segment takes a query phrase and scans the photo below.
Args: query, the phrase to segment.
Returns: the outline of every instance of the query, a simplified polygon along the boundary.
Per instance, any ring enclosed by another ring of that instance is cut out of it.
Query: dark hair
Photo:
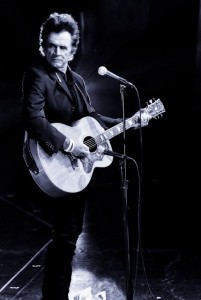
[[[51,14],[50,14],[47,20],[42,24],[40,28],[39,41],[39,49],[40,53],[44,56],[44,49],[46,46],[47,39],[48,35],[52,32],[56,32],[57,33],[62,31],[66,31],[70,33],[72,37],[72,57],[73,57],[77,50],[79,42],[79,30],[77,22],[76,22],[72,16],[66,13],[59,13],[55,12]]]

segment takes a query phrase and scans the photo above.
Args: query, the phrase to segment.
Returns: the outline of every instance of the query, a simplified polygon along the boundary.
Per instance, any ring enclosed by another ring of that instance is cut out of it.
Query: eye
[[[55,50],[56,48],[57,47],[53,44],[51,43],[47,45],[48,50],[49,49],[51,49]]]
[[[60,46],[60,49],[64,51],[67,51],[68,50],[66,46]]]

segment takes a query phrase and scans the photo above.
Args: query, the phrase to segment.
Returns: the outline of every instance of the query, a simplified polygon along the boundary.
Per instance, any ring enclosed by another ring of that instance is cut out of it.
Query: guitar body
[[[38,172],[33,172],[30,168],[29,170],[32,177],[37,184],[44,192],[53,197],[62,197],[69,193],[75,193],[83,190],[89,183],[96,167],[107,167],[112,163],[113,157],[102,153],[104,149],[111,150],[111,145],[109,141],[107,141],[91,150],[89,157],[82,159],[72,159],[72,156],[60,151],[51,155],[47,154],[39,144],[38,142],[32,139],[29,139],[29,150],[34,160],[38,170]],[[72,127],[59,123],[52,123],[52,125],[65,135],[69,137],[76,142],[77,141],[83,143],[92,137],[92,138],[101,134],[104,130],[100,124],[92,117],[85,117],[74,123]],[[25,143],[27,140],[27,135],[25,135]]]

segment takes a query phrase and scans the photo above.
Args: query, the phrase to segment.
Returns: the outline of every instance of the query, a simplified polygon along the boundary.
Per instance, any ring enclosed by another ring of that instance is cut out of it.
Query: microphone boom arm
[[[132,158],[123,154],[116,152],[108,150],[104,150],[103,153],[103,154],[108,155],[122,159],[132,160]]]

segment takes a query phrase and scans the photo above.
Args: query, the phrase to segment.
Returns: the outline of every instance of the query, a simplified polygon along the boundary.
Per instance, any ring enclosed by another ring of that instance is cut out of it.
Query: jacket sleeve
[[[57,152],[62,146],[65,139],[65,136],[54,127],[50,123],[47,119],[45,115],[44,109],[45,105],[45,73],[35,67],[31,67],[25,73],[23,78],[22,87],[22,115],[25,128],[30,138],[38,140],[43,147],[49,154]]]
[[[109,117],[99,114],[98,114],[102,121],[107,127],[111,127],[116,125],[122,122],[123,121],[122,118],[113,118]]]

